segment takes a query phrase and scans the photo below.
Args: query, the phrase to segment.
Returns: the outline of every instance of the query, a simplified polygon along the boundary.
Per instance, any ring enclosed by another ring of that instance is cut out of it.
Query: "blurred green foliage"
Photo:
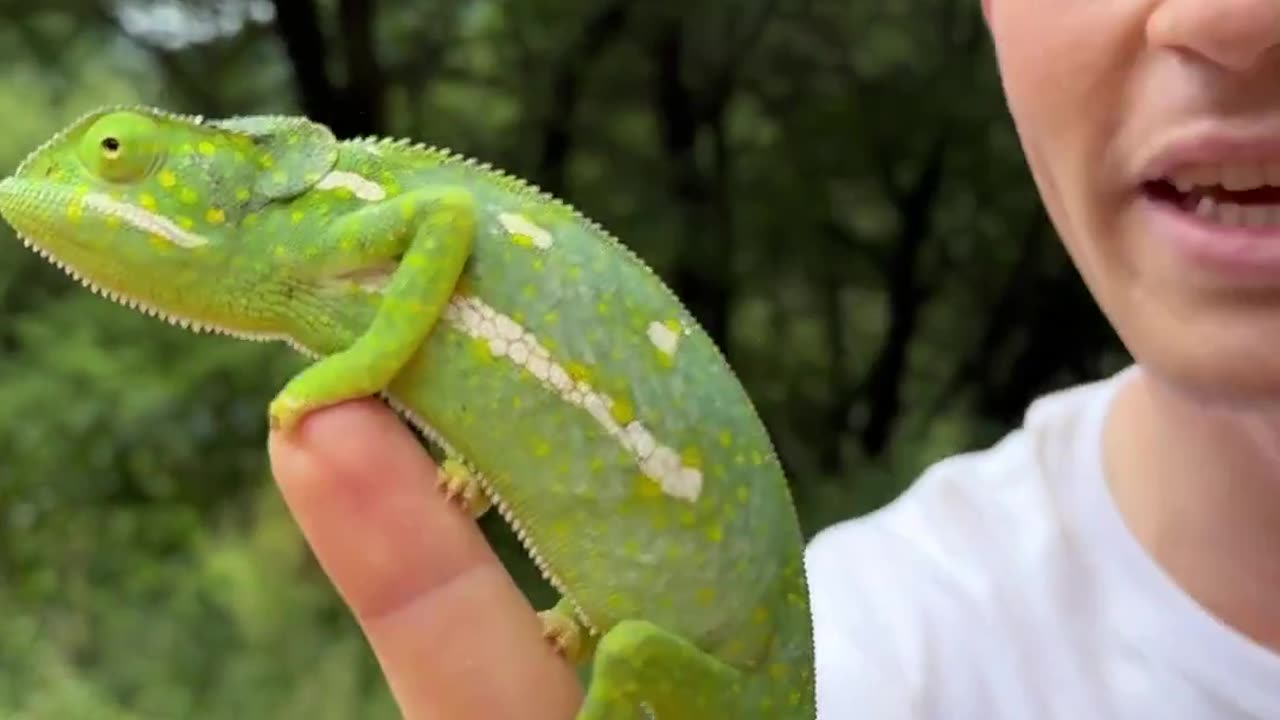
[[[673,4],[620,0],[118,0],[0,0],[0,98],[6,108],[0,167],[7,168],[75,116],[99,104],[145,102],[194,113],[306,112],[343,134],[402,134],[482,157],[558,192],[610,227],[667,278],[721,344],[760,408],[790,474],[807,533],[872,509],[898,494],[927,463],[987,443],[1014,423],[1035,393],[1111,370],[1125,359],[1067,263],[1037,203],[1005,112],[978,5],[967,0],[705,0]],[[270,483],[265,460],[264,404],[301,361],[283,348],[187,334],[88,294],[24,249],[5,227],[0,237],[0,720],[190,718],[391,718],[395,712],[362,638],[317,569]],[[550,598],[499,522],[488,518],[485,527],[539,606]]]

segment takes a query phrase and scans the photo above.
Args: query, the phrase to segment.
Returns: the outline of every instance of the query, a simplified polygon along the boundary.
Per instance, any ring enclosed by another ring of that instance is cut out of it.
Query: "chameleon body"
[[[402,140],[367,138],[338,141],[325,126],[300,117],[258,115],[213,120],[123,105],[89,113],[36,149],[0,187],[0,213],[32,249],[106,297],[190,328],[252,339],[283,341],[316,359],[288,382],[268,407],[270,425],[286,432],[307,412],[348,399],[379,394],[443,448],[442,489],[476,515],[494,506],[512,527],[562,600],[540,612],[547,636],[573,662],[592,662],[593,676],[578,716],[581,720],[815,718],[811,622],[802,557],[803,540],[785,478],[752,403],[714,344],[657,276],[598,224],[527,182],[451,152]]]

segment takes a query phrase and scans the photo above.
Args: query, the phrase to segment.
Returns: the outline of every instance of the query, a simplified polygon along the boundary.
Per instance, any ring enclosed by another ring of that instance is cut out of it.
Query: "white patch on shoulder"
[[[499,221],[510,234],[528,237],[535,247],[545,250],[552,246],[554,239],[549,231],[533,222],[521,214],[505,212],[498,216]]]
[[[468,336],[487,343],[491,353],[507,359],[526,370],[565,401],[586,411],[634,457],[642,473],[657,483],[667,495],[691,502],[696,501],[702,490],[703,476],[700,470],[684,465],[678,453],[662,443],[637,419],[622,427],[609,412],[614,400],[584,381],[574,381],[564,367],[560,365],[534,335],[514,320],[475,297],[461,296],[454,298],[444,312],[444,319]]]
[[[386,198],[386,190],[376,182],[353,172],[345,171],[330,171],[317,182],[315,187],[320,190],[337,189],[347,189],[358,198],[368,201],[378,201]]]
[[[113,216],[136,229],[162,238],[179,247],[192,248],[208,244],[208,239],[179,227],[176,223],[164,217],[138,206],[118,200],[102,193],[91,193],[84,196],[83,203],[85,208],[97,213]]]
[[[653,345],[660,351],[669,356],[674,356],[680,340],[681,334],[664,323],[653,320],[647,328],[647,335]]]

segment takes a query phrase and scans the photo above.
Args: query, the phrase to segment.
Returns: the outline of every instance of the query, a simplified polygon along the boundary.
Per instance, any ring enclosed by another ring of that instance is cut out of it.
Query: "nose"
[[[1146,29],[1147,39],[1152,46],[1181,49],[1229,70],[1240,71],[1249,69],[1280,44],[1280,0],[1163,0],[1149,17]]]

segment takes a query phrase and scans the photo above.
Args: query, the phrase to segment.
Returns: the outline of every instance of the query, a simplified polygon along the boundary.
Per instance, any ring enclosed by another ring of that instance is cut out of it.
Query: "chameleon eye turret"
[[[268,422],[285,433],[312,410],[357,397],[379,394],[442,448],[441,491],[474,516],[493,508],[510,524],[561,599],[539,613],[548,639],[568,662],[593,662],[591,682],[577,720],[650,717],[666,719],[814,720],[815,712],[812,630],[800,527],[783,471],[752,402],[713,342],[660,279],[607,231],[569,205],[517,178],[445,150],[378,138],[338,141],[325,126],[298,117],[254,116],[207,121],[145,108],[116,108],[90,114],[36,150],[13,177],[0,181],[0,213],[38,253],[109,297],[178,323],[255,339],[282,340],[314,358],[267,406]]]
[[[91,174],[113,183],[126,183],[139,180],[149,175],[163,158],[162,134],[156,122],[147,116],[132,112],[119,112],[106,115],[96,121],[84,133],[79,141],[78,152],[80,161]]]

